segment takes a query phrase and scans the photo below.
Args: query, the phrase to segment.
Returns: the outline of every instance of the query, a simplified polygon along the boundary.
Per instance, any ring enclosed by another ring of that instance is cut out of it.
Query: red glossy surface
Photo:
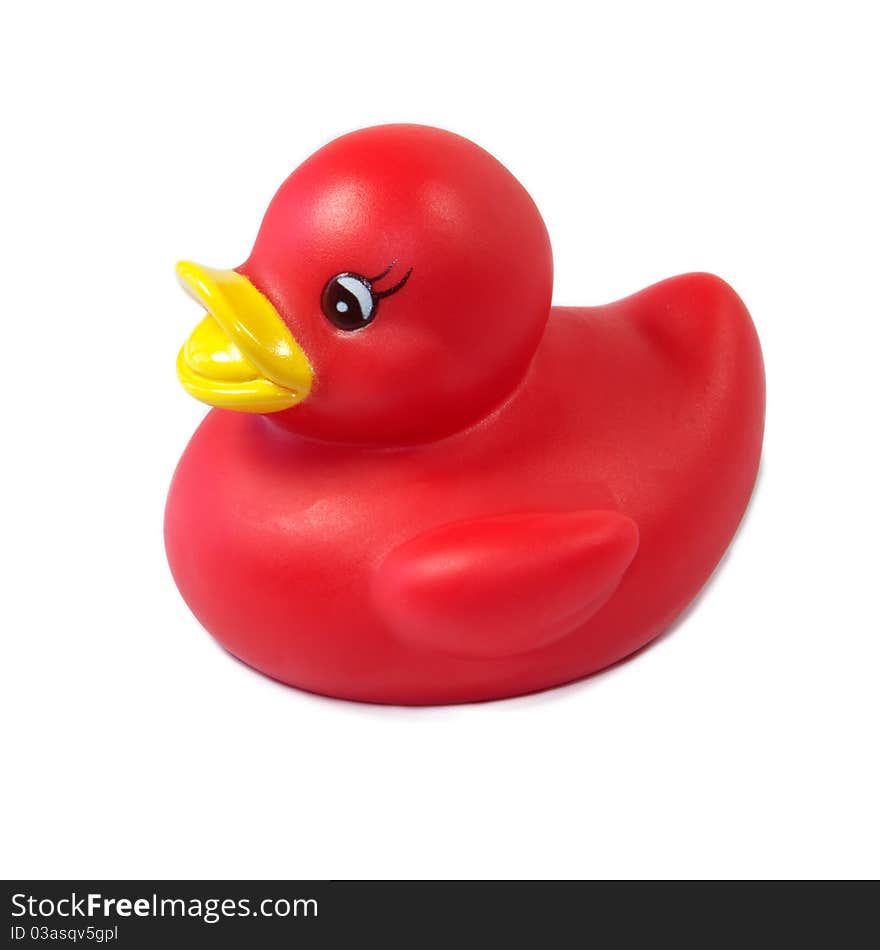
[[[327,146],[295,173],[272,203],[252,257],[242,269],[275,304],[313,364],[317,384],[305,403],[265,417],[213,409],[194,435],[173,478],[166,514],[166,551],[180,591],[201,622],[229,651],[268,675],[309,690],[350,699],[415,704],[489,699],[536,690],[585,676],[626,656],[662,632],[698,592],[728,545],[746,507],[757,472],[763,431],[764,385],[760,348],[747,310],[725,282],[706,274],[678,276],[604,308],[549,308],[551,265],[544,224],[520,185],[486,153],[450,134],[405,125],[353,134]],[[414,270],[406,288],[382,301],[374,323],[350,334],[332,327],[320,311],[321,288],[335,272],[379,273],[393,259]]]

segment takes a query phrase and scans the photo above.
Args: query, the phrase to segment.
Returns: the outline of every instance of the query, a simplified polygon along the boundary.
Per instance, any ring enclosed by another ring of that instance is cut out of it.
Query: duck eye
[[[368,325],[375,316],[377,301],[374,297],[369,280],[357,274],[345,272],[332,277],[326,284],[322,293],[321,304],[323,312],[329,321],[342,330],[351,331]]]

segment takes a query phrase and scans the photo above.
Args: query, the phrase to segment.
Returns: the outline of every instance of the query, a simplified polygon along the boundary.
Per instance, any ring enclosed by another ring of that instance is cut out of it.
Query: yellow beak
[[[198,325],[180,351],[177,361],[177,374],[184,388],[195,398],[212,406],[258,413],[268,413],[288,408],[305,399],[311,389],[313,374],[307,358],[271,303],[246,277],[232,270],[214,270],[184,261],[177,264],[177,275],[185,291],[206,309],[207,315]]]

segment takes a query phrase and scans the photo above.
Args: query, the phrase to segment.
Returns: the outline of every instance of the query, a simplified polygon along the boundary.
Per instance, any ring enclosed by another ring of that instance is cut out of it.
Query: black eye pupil
[[[362,276],[345,272],[337,275],[330,279],[323,289],[321,302],[323,313],[334,326],[347,331],[356,330],[369,324],[375,316],[376,302],[372,294],[370,282]]]

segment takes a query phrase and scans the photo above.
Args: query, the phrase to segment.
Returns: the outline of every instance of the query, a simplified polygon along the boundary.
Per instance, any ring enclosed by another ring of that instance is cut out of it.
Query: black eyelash
[[[374,278],[368,278],[370,285],[370,291],[373,299],[377,301],[392,295],[400,290],[405,285],[412,273],[413,269],[411,266],[399,282],[389,289],[382,291],[373,291],[372,286],[376,281],[380,280],[389,274],[398,261],[395,259],[381,274]]]
[[[371,285],[376,282],[382,279],[389,274],[396,264],[397,262],[397,258],[391,262],[386,269],[382,271],[378,276],[365,278]]]

